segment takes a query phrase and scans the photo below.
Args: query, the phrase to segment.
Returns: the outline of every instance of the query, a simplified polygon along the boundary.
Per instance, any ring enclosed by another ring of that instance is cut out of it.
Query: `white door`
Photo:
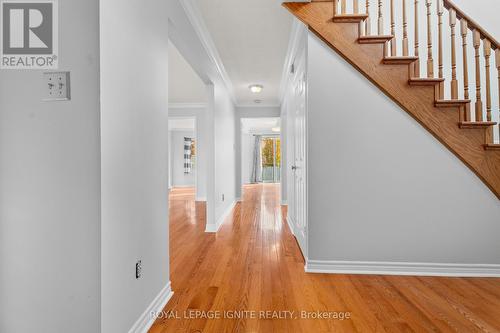
[[[306,48],[304,47],[299,54],[295,62],[295,70],[293,82],[294,104],[293,102],[294,124],[294,162],[292,167],[294,194],[294,201],[293,199],[294,208],[292,211],[294,223],[295,235],[301,248],[303,254],[307,259],[307,227],[306,174],[306,101],[307,94],[306,73]]]

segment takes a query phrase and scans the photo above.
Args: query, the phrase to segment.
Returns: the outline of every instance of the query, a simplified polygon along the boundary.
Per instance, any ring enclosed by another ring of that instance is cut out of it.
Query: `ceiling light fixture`
[[[250,85],[249,88],[250,89],[252,93],[258,93],[262,92],[263,88],[263,86],[261,85],[254,84],[256,85]]]

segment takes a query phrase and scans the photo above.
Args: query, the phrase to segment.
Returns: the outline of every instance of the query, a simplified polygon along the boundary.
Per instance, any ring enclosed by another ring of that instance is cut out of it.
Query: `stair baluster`
[[[480,50],[479,50],[481,43],[481,36],[479,30],[473,30],[473,38],[475,53],[475,63],[476,85],[476,92],[475,115],[475,119],[477,123],[483,121],[483,116],[482,109],[483,107],[481,95],[481,77],[480,70],[481,72],[480,63]]]
[[[359,14],[359,0],[353,0],[353,13],[355,14]],[[360,21],[359,24],[359,35],[362,36],[364,35],[364,25],[363,21]]]
[[[444,70],[443,57],[444,59],[443,50],[443,16],[444,12],[443,7],[442,0],[437,0],[438,27],[438,72],[439,78],[444,78],[444,73],[443,68]],[[444,99],[444,81],[440,83],[439,89],[440,99]]]
[[[432,21],[431,12],[432,0],[426,0],[427,14],[427,38],[428,50],[427,71],[427,77],[430,78],[434,78],[434,69],[433,54],[432,47],[433,49],[432,38]]]
[[[499,108],[499,117],[500,115],[500,49],[497,45],[497,48],[495,52],[496,56],[496,64],[498,75],[498,86]],[[500,136],[500,123],[498,126],[499,134],[499,138]]]
[[[395,24],[395,19],[394,4],[394,0],[391,0],[390,2],[391,22],[391,34],[393,37],[391,41],[390,40],[391,48],[391,56],[395,57],[397,53],[396,45],[396,41]]]
[[[366,0],[366,13],[368,16],[366,20],[365,21],[365,35],[367,36],[371,35],[371,21],[369,13],[370,1],[368,0]]]
[[[451,92],[451,99],[458,99],[458,83],[457,79],[456,48],[456,36],[455,32],[456,20],[456,11],[452,8],[449,13],[450,26],[451,34],[451,63],[452,69]]]
[[[462,37],[463,55],[463,63],[464,85],[464,99],[467,100],[470,98],[469,93],[468,60],[467,44],[468,28],[468,24],[466,20],[462,18],[461,23],[461,33]],[[465,113],[464,121],[470,121],[471,117],[470,110],[470,103],[466,103],[465,108],[464,115]]]
[[[377,1],[374,8],[370,8],[370,0],[361,3],[357,0],[353,0],[351,13],[350,1],[344,0],[314,0],[306,7],[311,10],[304,10],[304,4],[286,2],[284,6],[292,10],[295,15],[310,25],[310,29],[321,35],[337,52],[347,59],[361,72],[379,85],[382,90],[400,103],[404,109],[418,120],[468,165],[493,191],[500,198],[500,180],[496,166],[500,164],[500,141],[494,138],[500,135],[500,127],[494,122],[500,114],[500,108],[493,102],[500,101],[500,43],[491,35],[450,0],[423,0]],[[394,82],[407,77],[409,86],[433,88],[399,89]],[[332,2],[337,17],[333,20],[334,26],[330,26],[329,13],[325,13],[325,8],[330,8]],[[498,92],[491,74],[491,59],[492,55],[498,78]],[[419,56],[425,53],[420,47],[427,42],[426,69],[421,65]],[[408,29],[414,29],[414,53],[410,51]],[[359,24],[357,45],[350,45],[352,34]],[[385,51],[380,59],[379,47],[365,47],[364,44],[378,44]],[[402,24],[402,40],[397,35],[397,24]],[[408,15],[414,15],[414,27],[409,27]],[[389,22],[384,27],[384,15],[390,15]],[[463,100],[459,82],[462,78],[463,69]],[[462,47],[462,60],[457,54]],[[376,16],[376,26],[370,26]],[[449,87],[451,96],[445,96]],[[472,34],[473,44],[468,40]],[[401,52],[397,49],[401,41]],[[359,5],[365,5],[366,12]],[[475,75],[475,96],[473,83]],[[388,33],[384,34],[384,29],[389,29]],[[452,129],[456,125],[460,130]],[[463,61],[461,66],[456,61]],[[446,35],[450,37],[449,45]],[[459,117],[458,125],[455,115]],[[344,7],[347,1],[349,8]],[[347,26],[342,23],[352,24]]]
[[[378,35],[383,35],[383,30],[384,32],[383,25],[383,5],[382,0],[378,0]]]
[[[406,0],[402,0],[403,16],[403,40],[402,44],[403,50],[403,56],[408,56],[409,52],[408,32],[407,10],[407,7]]]
[[[419,23],[418,25],[419,19],[419,10],[418,12],[419,1],[415,0],[414,5],[414,13],[415,17],[414,22],[414,27],[415,41],[414,56],[418,58],[414,65],[414,77],[416,78],[420,78],[420,69],[419,48]]]
[[[484,51],[486,78],[486,111],[487,121],[491,122],[492,120],[492,113],[491,115],[492,109],[491,89],[490,68],[491,46],[491,42],[486,38],[483,42]]]

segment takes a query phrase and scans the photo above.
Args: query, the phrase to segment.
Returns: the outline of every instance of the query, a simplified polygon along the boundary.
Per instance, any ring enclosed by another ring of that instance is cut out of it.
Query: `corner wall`
[[[214,129],[215,137],[214,141],[215,159],[214,213],[215,215],[214,220],[216,224],[216,230],[223,223],[225,217],[236,201],[235,190],[235,107],[225,87],[221,84],[214,85]]]
[[[363,270],[357,263],[376,268],[382,263],[426,263],[424,270],[436,263],[443,273],[447,271],[445,264],[457,264],[466,270],[472,267],[475,272],[488,272],[488,263],[496,274],[500,274],[500,202],[478,178],[460,161],[413,119],[314,35],[310,34],[308,40],[309,45],[308,64],[308,129],[308,182],[309,268],[326,267],[326,271],[341,271],[347,265],[347,271]]]
[[[60,70],[71,72],[72,100],[59,102],[43,102],[44,81],[40,70],[0,70],[0,328],[0,332],[16,333],[37,332],[70,332],[79,333],[100,332],[100,153],[99,130],[99,9],[97,0],[59,0],[59,24]]]
[[[127,333],[160,292],[164,292],[161,302],[165,301],[169,290],[168,171],[168,6],[168,2],[157,0],[139,2],[135,1],[100,0],[101,28],[101,114],[102,182],[102,333]],[[136,280],[135,267],[137,260],[142,260],[142,277]],[[147,313],[142,320],[151,319]]]

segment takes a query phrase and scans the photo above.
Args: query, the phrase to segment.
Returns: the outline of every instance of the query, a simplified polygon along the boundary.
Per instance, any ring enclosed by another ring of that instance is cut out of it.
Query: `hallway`
[[[151,327],[150,333],[183,332],[197,333],[246,332],[408,332],[416,331],[500,332],[500,320],[497,315],[500,308],[500,279],[433,278],[413,277],[310,274],[304,273],[304,261],[284,218],[286,211],[279,206],[279,186],[273,184],[245,185],[243,198],[216,235],[204,233],[204,203],[195,203],[192,189],[174,189],[170,196],[170,248],[172,289],[175,293],[162,315],[178,318],[161,318]],[[317,311],[325,311],[330,318],[345,317],[344,320],[334,319],[301,318],[302,310],[310,316],[317,316]],[[207,316],[221,316],[221,319],[208,319]],[[237,319],[226,318],[232,315],[244,317]],[[186,312],[186,310],[200,310],[205,312]],[[269,310],[278,312],[261,313]]]

